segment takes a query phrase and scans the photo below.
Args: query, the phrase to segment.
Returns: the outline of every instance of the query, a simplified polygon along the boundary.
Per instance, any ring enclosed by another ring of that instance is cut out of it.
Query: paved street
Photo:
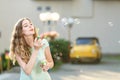
[[[102,64],[83,64],[75,65],[67,64],[62,66],[60,71],[56,72],[57,73],[52,73],[53,80],[120,80],[120,60],[113,60],[103,59],[101,63]]]
[[[50,72],[50,74],[53,80],[120,80],[120,60],[116,59],[117,60],[111,59],[102,59],[102,62],[99,64],[65,64],[61,67],[59,71],[54,72]],[[5,73],[3,74],[0,75],[0,80],[19,80],[19,73]]]

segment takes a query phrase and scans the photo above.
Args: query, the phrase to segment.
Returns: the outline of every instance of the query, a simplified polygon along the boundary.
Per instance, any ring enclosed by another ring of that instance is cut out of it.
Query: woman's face
[[[35,34],[34,27],[32,23],[28,20],[26,19],[27,20],[23,20],[22,25],[22,32],[25,36],[29,36]]]

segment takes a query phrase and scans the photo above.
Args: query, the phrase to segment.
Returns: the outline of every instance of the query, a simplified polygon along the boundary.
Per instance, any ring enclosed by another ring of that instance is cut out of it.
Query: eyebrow
[[[28,23],[24,23],[22,26],[26,25]]]

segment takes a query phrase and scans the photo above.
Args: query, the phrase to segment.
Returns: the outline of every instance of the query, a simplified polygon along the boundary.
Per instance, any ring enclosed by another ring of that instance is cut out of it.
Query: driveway
[[[103,58],[100,64],[64,64],[59,71],[52,73],[51,74],[51,75],[53,79],[54,80],[120,80],[120,61],[119,59],[115,59],[114,57],[114,59],[110,58]]]

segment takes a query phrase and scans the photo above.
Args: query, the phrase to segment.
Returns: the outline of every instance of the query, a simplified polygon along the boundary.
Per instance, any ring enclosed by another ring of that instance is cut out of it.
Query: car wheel
[[[101,58],[99,58],[95,60],[95,63],[100,63],[101,62]]]

